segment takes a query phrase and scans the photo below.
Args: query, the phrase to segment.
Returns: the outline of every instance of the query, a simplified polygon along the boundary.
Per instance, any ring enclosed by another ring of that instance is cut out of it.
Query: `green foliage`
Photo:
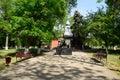
[[[120,1],[118,0],[97,0],[97,2],[100,2],[105,1],[106,4],[110,7],[118,8],[119,4],[120,6]]]
[[[64,0],[68,3],[69,9],[69,13],[71,11],[72,7],[76,7],[77,3],[77,0]]]
[[[82,15],[77,11],[75,11],[73,18],[74,18],[73,21],[74,19],[73,25],[72,23],[71,29],[73,36],[72,46],[77,46],[79,43],[79,46],[77,47],[81,48],[82,48],[82,47],[85,43],[85,39],[87,38],[88,32],[86,28],[87,28],[87,19],[84,19]]]
[[[102,0],[97,0],[98,3],[102,2]]]
[[[0,64],[0,71],[4,69],[5,69],[6,65],[5,67],[5,63],[1,63],[3,64]]]
[[[71,27],[72,32],[74,37],[80,37],[79,29],[80,30],[79,28],[82,26],[82,20],[83,22],[82,17],[82,15],[77,11],[75,11],[74,16],[74,22],[72,26]]]
[[[47,42],[53,38],[52,34],[53,36],[53,31],[54,23],[55,25],[56,21],[58,22],[62,22],[62,21],[66,15],[67,11],[67,9],[68,7],[66,2],[62,0],[40,0],[42,1],[38,0],[33,0],[35,1],[31,0],[32,1],[27,0],[23,1],[19,0],[17,0],[15,4],[16,8],[15,6],[13,13],[14,11],[14,16],[12,17],[14,24],[13,23],[14,29],[14,34],[19,33],[19,36],[26,36],[26,37],[28,36],[32,38],[34,37],[38,37],[38,39],[40,39],[44,41],[48,41]]]
[[[111,12],[110,9],[107,9],[105,13],[105,10],[104,12],[102,8],[98,8],[98,11],[97,12],[93,12],[89,13],[89,16],[87,18],[89,21],[87,29],[92,35],[90,38],[94,41],[96,42],[97,39],[97,46],[100,45],[102,46],[103,44],[106,48],[107,50],[108,46],[114,46],[119,44],[120,43],[119,39],[120,39],[118,35],[119,35],[118,31],[117,29],[119,25],[118,26],[116,22],[116,15],[118,12],[118,10],[115,10],[115,12]],[[117,27],[115,26],[117,25]],[[91,41],[90,43],[92,43]]]
[[[2,31],[7,34],[9,33],[10,34],[12,38],[10,38],[13,42],[14,40],[16,44],[19,45],[22,43],[29,43],[33,42],[34,39],[36,39],[36,44],[41,40],[48,42],[52,39],[54,38],[54,34],[53,27],[54,27],[56,23],[63,24],[65,22],[64,19],[66,15],[67,13],[68,15],[68,10],[75,6],[76,6],[76,4],[77,0],[1,0],[0,3],[0,31]],[[31,40],[28,40],[29,39]]]
[[[5,34],[6,32],[10,33],[12,28],[11,25],[8,21],[4,20],[0,20],[0,28]]]
[[[11,0],[5,1],[7,0],[1,0],[0,3],[0,11],[1,9],[0,14],[0,26],[1,24],[0,29],[2,29],[9,32],[11,27],[10,22],[10,18],[11,14],[10,16],[11,6]]]
[[[3,31],[0,30],[0,49],[3,48],[4,44],[2,43],[5,43],[5,35],[4,37],[5,33],[4,35]]]
[[[6,35],[3,36],[6,36],[5,49],[7,49],[9,38],[8,40],[8,36],[11,32],[12,28],[11,26],[13,26],[9,23],[11,23],[11,17],[12,3],[11,5],[12,0],[0,0],[0,30],[4,32]]]

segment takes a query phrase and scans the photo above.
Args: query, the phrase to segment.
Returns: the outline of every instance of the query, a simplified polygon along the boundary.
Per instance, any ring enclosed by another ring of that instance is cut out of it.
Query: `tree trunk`
[[[82,50],[84,50],[84,44],[82,44]]]
[[[37,54],[39,55],[41,51],[41,46],[42,42],[40,41],[39,41]]]
[[[24,53],[26,53],[31,52],[29,50],[31,39],[32,38],[28,37],[27,40]]]
[[[108,47],[106,47],[106,54],[108,54]]]
[[[108,41],[105,41],[105,44],[106,54],[108,54]]]
[[[108,50],[108,46],[104,47],[106,48],[106,62],[107,62]]]
[[[6,35],[6,41],[5,46],[5,50],[8,50],[8,32]]]

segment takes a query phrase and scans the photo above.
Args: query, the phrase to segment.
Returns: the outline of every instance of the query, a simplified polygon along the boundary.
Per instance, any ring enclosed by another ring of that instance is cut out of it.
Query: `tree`
[[[11,4],[11,0],[0,0],[0,28],[6,35],[5,34],[6,38],[5,47],[6,51],[8,48],[8,38],[9,34],[11,31],[10,17]]]
[[[119,5],[120,7],[120,1],[118,0],[105,0],[105,2],[108,6],[110,8],[113,10],[118,9],[120,9]],[[104,0],[102,0],[97,0],[97,2],[100,2]]]
[[[116,32],[116,28],[114,23],[115,19],[115,15],[110,15],[114,13],[110,12],[107,12],[103,11],[100,7],[98,10],[98,11],[93,13],[93,12],[89,14],[88,19],[90,19],[89,25],[88,28],[89,32],[93,35],[94,39],[95,37],[97,41],[98,40],[100,44],[102,41],[101,47],[103,44],[106,48],[106,53],[108,53],[108,46],[113,46],[117,44],[114,42],[120,42],[117,40],[119,40],[117,36],[115,35],[117,34],[113,34]]]
[[[6,33],[6,48],[7,50],[8,40],[8,34],[12,33],[11,34],[13,38],[10,38],[16,42],[14,43],[20,44],[22,40],[23,42],[21,43],[29,43],[25,45],[30,45],[33,41],[37,40],[36,43],[39,43],[39,41],[43,40],[47,42],[48,42],[53,38],[54,38],[53,34],[54,34],[53,28],[56,23],[58,23],[62,24],[64,21],[64,17],[68,14],[68,10],[75,6],[77,1],[77,0],[43,0],[23,0],[0,0],[0,29],[4,32]]]
[[[72,46],[76,48],[84,48],[84,42],[87,35],[88,34],[86,30],[86,26],[85,23],[86,25],[86,20],[82,18],[84,17],[77,11],[75,11],[74,16],[74,22],[71,27],[71,28],[73,35]]]
[[[0,37],[0,48],[1,50],[4,46],[3,42],[4,44],[5,42],[5,35],[4,37],[5,33],[4,34],[2,30],[0,30],[0,34],[1,32]]]
[[[113,25],[115,28],[114,29],[115,30],[114,33],[116,35],[117,38],[119,38],[120,35],[118,31],[120,30],[120,27],[119,27],[120,26],[120,23],[119,22],[120,22],[120,1],[119,0],[105,0],[105,2],[107,4],[107,9],[106,12],[107,14],[109,14],[109,16],[113,16],[113,19],[115,19],[111,22],[115,24]],[[98,0],[100,2],[104,0]],[[115,40],[113,43],[115,44],[116,42]],[[119,41],[117,43],[119,42]],[[118,39],[117,39],[118,40]]]
[[[75,8],[77,4],[77,0],[65,0],[68,4],[68,8],[69,6],[68,11],[69,12],[71,12],[71,10],[74,6]]]
[[[38,42],[35,43],[39,43],[40,40],[45,41],[47,42],[51,40],[54,36],[52,35],[54,34],[53,27],[54,27],[56,23],[63,23],[64,18],[68,12],[69,5],[68,6],[69,2],[74,1],[71,3],[70,4],[73,5],[73,2],[76,1],[77,0],[70,0],[72,1],[66,0],[67,1],[61,0],[23,0],[25,1],[21,0],[17,0],[14,5],[13,14],[13,18],[12,16],[14,29],[13,30],[14,34],[19,34],[19,37],[23,37],[21,39],[23,38],[26,42],[28,46],[29,46],[32,41],[34,41],[35,38]]]

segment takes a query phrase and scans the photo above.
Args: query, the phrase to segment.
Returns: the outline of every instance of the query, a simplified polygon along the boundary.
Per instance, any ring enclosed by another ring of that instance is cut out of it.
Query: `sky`
[[[97,3],[97,0],[77,0],[77,7],[72,9],[71,16],[75,15],[74,14],[75,9],[76,10],[80,12],[80,14],[84,16],[85,17],[86,16],[88,12],[93,11],[93,12],[97,11],[97,7],[107,6],[106,5],[104,2],[104,0],[100,3]]]

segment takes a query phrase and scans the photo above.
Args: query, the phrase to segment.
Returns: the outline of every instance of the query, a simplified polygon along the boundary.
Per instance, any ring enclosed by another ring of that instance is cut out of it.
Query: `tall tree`
[[[112,16],[112,18],[115,20],[112,20],[112,23],[115,24],[113,25],[115,28],[114,28],[115,31],[114,31],[114,33],[117,37],[120,38],[119,36],[120,36],[119,31],[120,30],[120,23],[119,22],[120,22],[120,1],[119,0],[105,0],[106,5],[107,4],[107,9],[106,9],[106,13],[109,14],[109,16]],[[98,0],[100,2],[104,0]],[[114,41],[113,44],[117,43]],[[110,17],[108,17],[110,21]],[[117,40],[119,40],[117,39]],[[119,42],[119,41],[118,42]]]
[[[86,24],[85,18],[84,20],[83,17],[78,11],[75,11],[74,16],[74,22],[71,27],[71,28],[73,35],[72,46],[76,48],[84,48],[83,45],[84,47],[84,42],[87,35],[87,31],[85,30],[86,28],[85,24]]]
[[[90,14],[88,18],[90,18],[90,20],[89,24],[88,29],[90,32],[98,41],[104,43],[100,45],[102,46],[103,44],[106,48],[106,53],[108,53],[108,46],[113,46],[117,44],[114,42],[120,42],[118,40],[118,36],[117,38],[116,34],[113,34],[116,32],[116,28],[114,23],[115,17],[114,15],[110,15],[113,13],[109,12],[104,12],[100,7],[97,12],[93,13],[93,12]]]
[[[23,39],[27,38],[26,41],[27,39],[26,43],[29,43],[26,45],[30,45],[31,41],[33,41],[37,36],[38,40],[42,40],[46,41],[52,39],[53,37],[53,28],[56,23],[62,23],[64,19],[64,18],[66,15],[69,7],[68,2],[70,2],[69,0],[63,1],[65,0],[23,0],[25,1],[21,0],[17,0],[15,4],[14,11],[13,11],[14,13],[12,18],[14,23],[13,26],[14,24],[14,33],[16,34],[20,34],[18,35],[25,38]],[[74,0],[70,0],[72,1]]]
[[[6,38],[5,47],[6,51],[8,48],[8,42],[9,36],[8,38],[10,31],[11,33],[11,27],[10,20],[10,16],[11,4],[11,0],[0,0],[0,28],[6,35],[5,34]]]

